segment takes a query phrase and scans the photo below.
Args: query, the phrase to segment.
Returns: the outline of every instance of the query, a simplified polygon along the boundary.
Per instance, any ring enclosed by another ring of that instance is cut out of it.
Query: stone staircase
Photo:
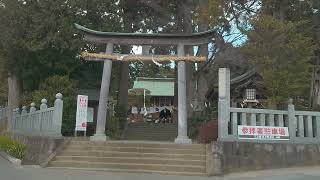
[[[151,123],[145,123],[142,122],[138,123],[132,123],[128,125],[123,135],[123,139],[126,140],[143,140],[160,141],[164,141],[173,142],[174,140],[177,136],[177,124],[173,123],[157,123],[159,124]]]
[[[206,175],[206,150],[205,145],[199,144],[191,144],[187,145],[168,143],[133,141],[118,141],[96,142],[92,142],[85,140],[74,139],[48,164],[49,168],[77,169],[84,170],[110,171],[123,172],[154,173],[188,175]]]

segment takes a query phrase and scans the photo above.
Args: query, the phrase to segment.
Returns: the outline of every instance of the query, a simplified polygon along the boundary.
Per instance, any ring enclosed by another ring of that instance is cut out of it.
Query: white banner
[[[94,114],[94,108],[92,108],[88,107],[87,114],[87,122],[93,122]]]
[[[76,121],[76,125],[75,130],[78,131],[86,131],[87,124],[87,120],[88,102],[88,96],[82,95],[78,95],[77,102],[77,106]]]
[[[247,126],[239,125],[238,128],[238,138],[241,139],[250,139],[269,140],[289,140],[289,134],[288,127],[282,127],[262,126]]]

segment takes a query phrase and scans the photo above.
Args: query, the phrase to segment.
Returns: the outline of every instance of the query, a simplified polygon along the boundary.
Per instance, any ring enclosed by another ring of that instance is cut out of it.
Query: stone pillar
[[[62,126],[63,110],[63,99],[62,101],[63,95],[61,93],[57,93],[56,95],[56,99],[54,103],[54,110],[53,117],[54,129],[53,136],[61,137],[62,136],[61,132]]]
[[[47,104],[47,100],[46,99],[42,99],[41,101],[40,110],[44,110],[48,108]]]
[[[22,115],[26,115],[28,112],[27,111],[27,107],[25,106],[22,107],[22,112],[21,113]]]
[[[30,105],[30,113],[32,113],[36,112],[36,106],[35,108],[36,105],[33,101]]]
[[[42,135],[40,136],[47,135],[47,132],[45,128],[44,130],[43,123],[43,122],[46,116],[45,117],[45,112],[47,109],[48,108],[47,103],[48,102],[47,99],[45,99],[45,98],[41,100],[40,109],[40,118],[39,123],[39,127],[38,131],[39,130],[38,134]]]
[[[229,113],[230,105],[230,70],[227,68],[220,68],[219,71],[219,89],[218,94],[219,92],[218,111],[218,139],[221,140],[228,137],[228,123],[230,120],[230,111]]]
[[[96,129],[96,133],[92,136],[90,138],[91,141],[106,141],[108,138],[105,133],[106,118],[107,112],[107,106],[109,91],[111,75],[112,65],[112,61],[110,60],[105,60],[104,63],[102,80],[101,85],[99,102],[98,113]],[[106,49],[106,53],[109,54],[113,53],[113,43],[108,43]]]
[[[178,136],[175,140],[175,143],[182,144],[188,144],[192,143],[187,134],[187,105],[186,86],[186,65],[184,61],[179,61],[178,64]],[[180,43],[177,50],[178,56],[184,56],[184,46]]]
[[[206,147],[206,172],[208,176],[219,176],[223,175],[223,144],[219,142],[212,142],[211,144],[207,144]]]
[[[297,137],[296,135],[297,129],[297,120],[295,116],[295,106],[293,104],[293,99],[290,98],[288,102],[288,117],[289,131],[290,141],[293,142],[294,142]]]
[[[18,131],[17,130],[19,126],[20,125],[16,125],[20,122],[19,121],[17,117],[21,114],[19,114],[19,108],[15,108],[12,113],[12,122],[10,128],[10,132],[11,130],[13,134],[14,133]]]

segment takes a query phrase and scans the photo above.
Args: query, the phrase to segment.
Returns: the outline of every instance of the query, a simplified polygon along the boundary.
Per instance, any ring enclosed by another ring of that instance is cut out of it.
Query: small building
[[[132,93],[131,99],[140,99],[137,101],[132,101],[136,103],[131,103],[131,121],[134,122],[142,121],[143,117],[147,115],[151,121],[159,119],[160,115],[162,111],[169,110],[170,114],[174,109],[173,105],[174,103],[174,78],[156,78],[138,77],[134,82],[132,89],[129,89],[129,95],[131,91],[132,92],[141,92],[136,94]]]
[[[161,106],[169,106],[173,105],[174,101],[174,78],[154,78],[142,77],[138,77],[134,82],[134,84],[132,89],[145,89],[150,91],[150,104],[160,107]]]

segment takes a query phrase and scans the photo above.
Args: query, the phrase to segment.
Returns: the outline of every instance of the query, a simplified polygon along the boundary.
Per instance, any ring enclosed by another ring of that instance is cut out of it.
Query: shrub
[[[188,119],[188,136],[193,139],[196,139],[198,137],[199,133],[199,128],[202,124],[208,120],[207,118],[203,117],[192,117]]]
[[[126,125],[127,119],[128,110],[126,106],[122,105],[116,105],[114,110],[115,112],[115,117],[119,118],[118,119],[119,126],[117,127],[121,130],[124,130]]]
[[[18,159],[23,159],[25,155],[25,149],[26,149],[25,145],[19,143],[10,139],[10,138],[4,136],[0,136],[0,150],[5,152],[10,155]]]
[[[115,139],[119,139],[121,136],[126,125],[127,119],[127,109],[125,106],[121,105],[116,105],[114,111],[115,109],[115,116],[109,116],[107,119],[107,125],[106,130],[107,128],[106,134],[111,137]]]

